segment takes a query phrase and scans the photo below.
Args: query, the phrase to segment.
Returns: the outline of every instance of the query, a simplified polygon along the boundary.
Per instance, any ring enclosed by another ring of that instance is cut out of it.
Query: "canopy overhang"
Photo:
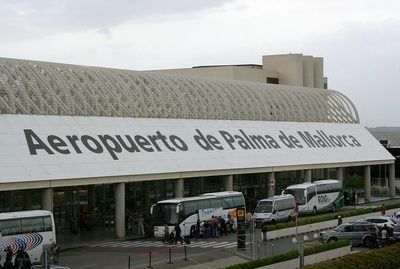
[[[5,190],[124,182],[237,174],[272,172],[293,170],[343,167],[394,163],[394,158],[362,125],[346,123],[285,122],[214,120],[174,119],[154,119],[111,117],[47,116],[31,115],[8,115],[2,114],[0,118],[0,189]]]

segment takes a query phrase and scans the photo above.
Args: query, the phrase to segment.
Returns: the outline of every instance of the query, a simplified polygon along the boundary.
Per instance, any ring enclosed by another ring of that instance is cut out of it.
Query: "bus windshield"
[[[271,213],[273,208],[272,201],[260,201],[255,209],[254,213]]]
[[[153,212],[153,216],[152,220],[154,225],[162,226],[162,225],[166,224],[170,226],[172,226],[178,223],[178,215],[176,212],[177,204],[175,203],[159,203],[154,206]]]
[[[300,205],[304,205],[306,203],[305,194],[305,190],[303,189],[287,189],[283,192],[286,194],[290,194],[294,196],[295,198],[296,203]]]

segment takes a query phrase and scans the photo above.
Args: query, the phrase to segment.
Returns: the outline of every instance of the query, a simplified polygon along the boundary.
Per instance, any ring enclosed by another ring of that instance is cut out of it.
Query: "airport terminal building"
[[[155,72],[144,72],[0,58],[0,212],[43,208],[54,212],[58,233],[77,231],[83,217],[94,226],[112,226],[117,238],[126,236],[126,215],[147,214],[151,204],[162,199],[195,195],[200,193],[225,190],[243,191],[250,207],[258,199],[276,194],[289,184],[324,178],[345,178],[345,167],[363,167],[365,184],[365,199],[370,200],[371,166],[385,164],[389,169],[388,182],[390,197],[395,195],[394,157],[359,123],[359,117],[353,102],[339,92],[327,89],[320,58],[295,54],[278,57],[266,57],[263,66],[247,65],[232,66],[198,67],[188,71],[167,70]]]

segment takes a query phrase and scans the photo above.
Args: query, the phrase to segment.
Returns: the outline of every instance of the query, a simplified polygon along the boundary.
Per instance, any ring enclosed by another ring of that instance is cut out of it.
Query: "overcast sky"
[[[338,90],[347,95],[357,106],[362,124],[366,126],[400,126],[400,1],[352,0],[206,0],[146,0],[141,1],[133,0],[0,0],[0,57],[27,59],[140,70],[188,67],[202,65],[252,63],[261,64],[261,55],[284,53],[301,53],[324,57],[325,76],[329,78],[329,88]]]

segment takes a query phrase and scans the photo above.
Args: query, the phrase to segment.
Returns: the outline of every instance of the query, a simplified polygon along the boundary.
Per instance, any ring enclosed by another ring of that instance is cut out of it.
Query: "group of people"
[[[190,233],[194,239],[199,240],[201,237],[206,238],[216,238],[223,235],[227,236],[229,233],[234,232],[233,225],[234,227],[234,221],[229,215],[226,220],[220,216],[212,216],[211,220],[206,220],[202,221],[198,218],[196,225],[192,226]],[[181,237],[181,227],[177,223],[171,232],[169,227],[166,223],[164,226],[164,243],[177,244],[178,240],[182,244],[185,239]]]
[[[150,223],[144,214],[133,215],[129,210],[125,218],[126,222],[126,227],[128,231],[137,231],[138,235],[141,236],[150,236],[152,232],[152,228]],[[134,227],[137,226],[137,228]]]
[[[180,224],[175,224],[174,228],[170,233],[169,228],[169,227],[166,223],[164,226],[164,240],[163,238],[164,243],[175,244],[177,244],[178,240],[181,244],[183,244],[184,240],[181,235],[181,229],[179,225]]]
[[[202,226],[200,222],[198,219],[198,224],[196,225],[196,229],[195,234],[197,235],[197,239],[200,239],[200,235],[203,234],[204,238],[216,238],[223,235],[227,236],[229,232],[230,233],[233,232],[233,227],[234,223],[233,219],[228,216],[227,220],[220,216],[212,216],[211,220],[207,221],[203,221],[203,222]]]
[[[24,269],[32,267],[30,266],[32,265],[28,254],[22,249],[17,250],[13,264],[13,256],[14,255],[12,250],[11,247],[7,247],[6,252],[6,259],[4,263],[2,268],[7,269]]]
[[[21,248],[16,251],[14,260],[13,262],[13,258],[14,254],[12,249],[9,245],[5,250],[6,254],[5,261],[2,267],[0,266],[1,269],[27,269],[31,268],[32,264],[29,255],[25,250]],[[50,249],[50,257],[51,263],[56,264],[58,264],[59,260],[59,248],[55,242],[53,242]],[[1,260],[1,255],[0,258]]]
[[[371,227],[369,232],[370,234],[371,242],[370,247],[373,248],[378,248],[378,247],[390,244],[393,239],[393,232],[394,232],[393,228],[389,227],[385,224],[383,228],[381,230],[374,227]]]

